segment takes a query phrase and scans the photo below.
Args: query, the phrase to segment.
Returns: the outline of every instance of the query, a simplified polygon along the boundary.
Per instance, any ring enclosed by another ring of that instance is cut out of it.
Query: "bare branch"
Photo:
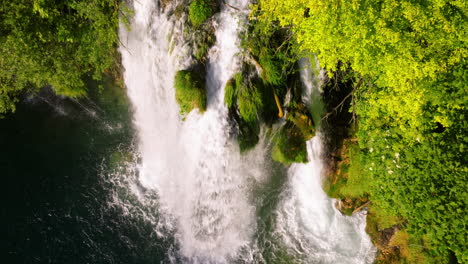
[[[340,108],[339,112],[340,110],[341,112],[344,105],[344,104],[348,98],[353,96],[354,95],[354,91],[359,88],[362,83],[362,77],[358,82],[358,83],[349,94],[345,96],[341,102],[329,112],[323,116],[321,120],[324,121],[322,120],[326,119]],[[354,117],[354,103],[353,105],[353,119]]]

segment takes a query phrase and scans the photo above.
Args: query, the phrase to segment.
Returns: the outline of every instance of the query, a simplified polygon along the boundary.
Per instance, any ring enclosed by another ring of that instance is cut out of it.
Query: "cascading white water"
[[[162,12],[157,3],[150,0],[139,0],[134,3],[135,17],[131,25],[131,32],[121,31],[121,38],[124,46],[121,47],[122,59],[125,70],[124,76],[129,96],[133,104],[135,125],[139,134],[139,150],[141,154],[141,164],[139,180],[144,187],[156,190],[165,213],[169,215],[168,226],[172,225],[181,254],[186,261],[196,263],[224,263],[239,257],[240,251],[248,252],[252,245],[255,227],[254,207],[249,196],[249,181],[260,177],[263,172],[262,158],[264,153],[254,156],[241,156],[238,147],[229,139],[227,113],[223,98],[225,84],[239,68],[239,24],[246,20],[247,0],[227,1],[237,9],[221,6],[221,12],[215,16],[216,43],[209,53],[209,61],[207,69],[207,91],[208,99],[207,110],[202,114],[194,110],[182,121],[179,115],[179,110],[174,97],[174,77],[176,71],[188,67],[190,63],[189,48],[184,44],[183,33],[184,23],[169,16],[169,12]],[[172,8],[179,3],[174,1]]]
[[[191,49],[184,38],[185,17],[178,19],[172,13],[176,5],[186,3],[181,0],[171,2],[164,12],[156,0],[139,0],[134,2],[134,16],[129,33],[122,27],[120,32],[122,60],[125,69],[124,78],[134,109],[134,121],[139,137],[138,149],[141,160],[138,170],[138,184],[129,183],[129,188],[139,200],[156,199],[151,193],[157,193],[159,215],[163,215],[162,219],[150,219],[157,229],[163,224],[163,230],[170,230],[176,241],[176,256],[172,262],[205,263],[231,263],[240,259],[242,263],[264,263],[268,257],[258,255],[269,254],[267,250],[257,250],[259,234],[273,230],[257,230],[255,197],[251,197],[255,183],[262,185],[268,178],[265,159],[268,149],[263,139],[253,150],[241,155],[237,144],[230,139],[229,133],[228,112],[223,101],[225,84],[240,68],[239,31],[248,14],[248,0],[231,0],[226,2],[233,8],[222,5],[220,13],[216,14],[214,21],[217,42],[209,52],[209,61],[207,65],[207,110],[202,114],[195,110],[182,119],[175,99],[174,78],[176,71],[189,67],[192,62],[190,56]],[[333,200],[328,198],[321,189],[321,141],[320,135],[307,142],[310,163],[292,165],[288,171],[288,183],[281,195],[278,207],[274,213],[277,217],[275,232],[290,253],[305,263],[369,263],[373,257],[371,244],[364,231],[365,221],[364,216],[344,217],[333,206]],[[310,67],[303,67],[303,82],[309,88],[305,93],[306,98],[319,98],[319,93],[312,88]],[[142,201],[141,205],[154,208],[154,201]],[[151,192],[141,195],[139,184]],[[157,230],[156,234],[163,235],[163,231]],[[312,106],[319,106],[313,99]],[[151,214],[144,209],[145,216]]]
[[[322,188],[322,173],[323,169],[322,150],[322,135],[319,128],[316,136],[307,142],[308,162],[304,164],[293,164],[288,170],[288,184],[282,195],[281,200],[277,213],[277,226],[275,231],[282,239],[290,254],[300,259],[301,263],[328,263],[332,264],[343,263],[372,263],[375,251],[369,238],[365,231],[365,213],[358,213],[351,217],[342,215],[334,206],[335,200],[327,197]],[[309,61],[302,58],[300,62],[301,69],[301,78],[304,89],[304,99],[309,109],[312,109],[315,123],[318,124],[323,105],[321,101],[320,90],[321,81],[319,76],[313,73]]]

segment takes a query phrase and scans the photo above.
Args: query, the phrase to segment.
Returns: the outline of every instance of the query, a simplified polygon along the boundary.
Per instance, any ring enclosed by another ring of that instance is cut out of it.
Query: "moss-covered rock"
[[[232,77],[226,84],[225,89],[224,100],[230,111],[230,117],[238,126],[238,130],[237,139],[241,152],[244,152],[254,147],[258,142],[259,124],[257,119],[259,108],[262,104],[261,98],[258,95],[258,91],[256,87],[248,87],[244,81],[243,73],[239,72]],[[256,95],[252,99],[251,94]]]
[[[195,0],[190,3],[189,8],[189,19],[191,23],[194,27],[197,27],[204,23],[205,21],[215,13],[215,9],[213,5],[215,1],[209,0]]]
[[[197,108],[202,112],[206,110],[206,99],[205,82],[202,74],[194,70],[181,70],[176,73],[175,78],[175,90],[176,100],[179,105],[181,114],[185,115],[191,111],[195,108]]]
[[[225,89],[225,93],[224,100],[228,107],[237,107],[240,116],[244,121],[249,122],[255,122],[260,112],[263,105],[262,95],[258,87],[252,84],[251,80],[245,80],[242,73],[237,73],[232,79],[227,82]]]
[[[302,163],[307,162],[307,150],[305,140],[300,129],[291,122],[289,122],[284,126],[283,126],[276,136],[273,138],[274,144],[272,151],[272,157],[274,161],[280,162],[286,165],[293,163]]]
[[[203,62],[207,59],[207,55],[210,48],[216,41],[215,31],[212,25],[205,25],[201,27],[196,31],[192,35],[193,51],[193,55],[195,59],[201,62]]]
[[[299,104],[301,106],[295,109],[291,110],[287,117],[287,119],[295,124],[300,130],[303,135],[303,136],[306,141],[310,139],[315,136],[316,132],[316,130],[312,119],[306,108],[303,104]]]

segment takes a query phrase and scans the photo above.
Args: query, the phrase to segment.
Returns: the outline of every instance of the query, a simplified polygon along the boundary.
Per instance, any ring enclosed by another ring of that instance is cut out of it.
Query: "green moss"
[[[262,107],[263,103],[261,99],[261,95],[257,87],[253,86],[247,86],[243,85],[243,86],[237,88],[238,90],[237,100],[239,111],[241,118],[248,122],[252,122],[257,120],[257,115],[259,111]]]
[[[377,225],[377,229],[380,230],[391,227],[398,224],[402,222],[402,219],[395,216],[390,212],[389,211],[382,208],[377,205],[374,204],[370,207],[369,211],[369,215],[372,216],[373,222]]]
[[[237,73],[232,79],[227,82],[225,89],[225,94],[224,98],[225,102],[229,108],[236,106],[238,107],[240,118],[247,122],[247,123],[256,121],[259,113],[263,105],[262,99],[262,95],[257,87],[250,82],[247,83],[244,79],[242,73]]]
[[[257,113],[262,104],[261,98],[259,97],[257,87],[247,87],[244,83],[243,73],[236,73],[227,83],[225,89],[224,100],[229,109],[230,109],[231,117],[235,119],[239,128],[239,132],[237,139],[241,152],[244,152],[254,147],[258,142],[259,125],[257,121]],[[253,94],[253,97],[249,96]]]
[[[235,84],[231,78],[227,83],[225,87],[225,91],[224,100],[225,104],[230,108],[234,106],[234,104],[236,101],[235,88]]]
[[[226,105],[230,108],[237,106],[237,87],[241,87],[243,84],[243,78],[242,73],[237,73],[226,83],[225,90],[224,101]]]
[[[347,151],[346,155],[349,156],[349,164],[347,170],[347,180],[346,184],[342,187],[340,192],[342,196],[355,197],[361,197],[366,196],[371,188],[372,180],[368,178],[368,174],[362,172],[366,168],[362,163],[360,156],[360,148],[356,142],[348,141],[344,141],[345,146],[344,147]]]
[[[194,35],[194,57],[198,60],[200,61],[205,60],[210,47],[215,43],[216,39],[213,29],[210,27],[205,27],[201,30],[198,30]]]
[[[210,5],[210,1],[208,0],[195,0],[190,3],[189,10],[189,17],[190,21],[194,27],[197,27],[204,23],[207,19],[213,15],[213,9]]]
[[[194,55],[197,60],[201,60],[205,57],[207,53],[209,48],[207,43],[201,43],[197,48],[194,54]]]
[[[304,105],[305,104],[299,103],[301,104],[295,104],[298,105],[288,111],[291,112],[288,114],[287,119],[295,124],[300,130],[303,135],[305,140],[308,140],[315,136],[316,131],[314,125],[314,124],[307,109]]]
[[[342,194],[341,190],[347,183],[347,179],[343,177],[338,177],[336,181],[332,181],[330,178],[326,178],[323,185],[323,188],[325,192],[328,196],[333,198],[340,199],[345,198]]]
[[[288,165],[292,163],[300,163],[307,162],[307,151],[305,141],[301,132],[293,123],[288,122],[278,133],[274,138],[274,145],[272,151],[272,158],[276,161]]]
[[[183,116],[193,110],[194,108],[198,108],[202,112],[206,110],[206,98],[205,85],[204,81],[197,72],[186,70],[181,70],[176,73],[175,78],[175,84],[176,100],[180,107],[180,111]]]
[[[237,138],[241,154],[242,153],[251,149],[258,143],[259,139],[258,135],[259,131],[259,127],[257,123],[258,122],[247,122],[241,119],[240,121],[239,119],[239,131],[238,138]]]
[[[280,70],[277,65],[279,65],[273,61],[274,57],[270,54],[270,50],[266,48],[263,48],[259,56],[259,62],[263,70],[262,73],[261,77],[265,82],[266,83],[274,85],[278,85],[281,83],[282,79]]]

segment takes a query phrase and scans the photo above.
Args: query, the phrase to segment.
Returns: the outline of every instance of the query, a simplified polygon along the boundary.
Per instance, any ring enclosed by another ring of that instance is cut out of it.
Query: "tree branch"
[[[359,88],[362,83],[362,77],[361,77],[358,82],[358,83],[349,94],[345,96],[343,100],[335,107],[329,112],[323,116],[321,120],[323,120],[327,118],[335,112],[336,112],[339,107],[341,111],[344,104],[349,97],[354,95],[354,91]],[[354,106],[353,108],[353,117],[354,115]]]

